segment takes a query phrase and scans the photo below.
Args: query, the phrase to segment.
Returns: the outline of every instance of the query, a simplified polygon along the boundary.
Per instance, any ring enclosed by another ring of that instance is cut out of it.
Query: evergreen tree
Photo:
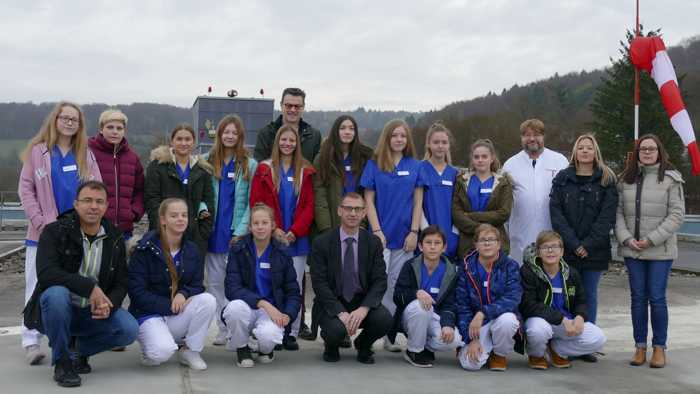
[[[611,58],[612,66],[606,69],[607,77],[603,77],[603,83],[598,87],[590,109],[594,117],[591,127],[595,132],[605,160],[614,168],[619,171],[623,168],[627,152],[632,151],[634,136],[634,68],[631,62],[629,54],[629,47],[632,40],[635,36],[633,31],[627,30],[625,41],[620,41],[620,58],[616,59]],[[649,74],[645,72],[640,72],[639,136],[649,133],[657,134],[669,153],[674,164],[678,166],[685,165],[678,158],[685,150],[681,140],[673,129],[662,104],[658,88]],[[660,34],[660,30],[651,31],[645,36],[655,36]]]

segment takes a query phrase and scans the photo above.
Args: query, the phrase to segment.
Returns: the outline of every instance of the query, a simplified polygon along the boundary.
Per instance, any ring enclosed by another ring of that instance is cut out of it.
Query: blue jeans
[[[666,296],[666,290],[672,264],[672,260],[641,260],[625,257],[625,263],[627,267],[631,294],[631,311],[633,327],[633,335],[637,347],[647,348],[649,309],[651,316],[651,324],[653,333],[652,340],[652,346],[666,348],[668,321],[668,310]]]
[[[586,293],[586,297],[588,321],[594,324],[596,323],[597,313],[597,299],[598,285],[603,272],[604,271],[592,270],[581,270],[580,272],[584,289]]]
[[[52,364],[65,355],[70,356],[69,346],[72,337],[76,337],[78,354],[82,356],[90,356],[115,347],[127,346],[136,339],[138,332],[138,323],[131,314],[120,308],[114,309],[108,319],[92,319],[90,308],[80,308],[72,304],[69,290],[62,286],[52,286],[45,290],[40,298],[42,325],[39,331],[47,335],[52,352]]]

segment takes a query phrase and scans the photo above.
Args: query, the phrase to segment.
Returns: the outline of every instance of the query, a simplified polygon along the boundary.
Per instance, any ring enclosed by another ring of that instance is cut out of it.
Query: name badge
[[[562,288],[558,287],[553,287],[552,289],[553,293],[557,294],[561,294],[562,292]]]
[[[489,285],[488,281],[484,281],[483,284],[484,287],[488,287]]]
[[[348,165],[344,167],[345,169],[345,171],[351,171],[351,167],[352,166]]]
[[[287,181],[290,182],[294,182],[294,177],[290,177],[292,176],[288,177],[287,176]]]
[[[235,178],[235,172],[228,172],[227,175],[228,178],[233,179]]]
[[[481,190],[480,188],[480,193],[492,193],[493,191],[492,187],[487,189],[483,188]]]
[[[182,183],[186,185],[188,184],[188,178],[187,178],[183,180]]]
[[[430,289],[430,293],[436,294],[440,292],[439,291],[440,289],[435,287],[431,287]]]
[[[397,174],[399,176],[406,176],[410,175],[410,172],[408,171],[398,171]]]
[[[442,185],[449,186],[453,186],[453,182],[448,180],[442,180]]]
[[[77,165],[73,164],[74,165],[63,166],[63,172],[72,172],[77,170]]]
[[[261,262],[260,264],[260,268],[263,269],[270,269],[270,263],[265,262]]]

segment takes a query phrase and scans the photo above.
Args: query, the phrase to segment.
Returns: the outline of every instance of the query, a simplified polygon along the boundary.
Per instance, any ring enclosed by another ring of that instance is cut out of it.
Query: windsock
[[[658,37],[637,37],[632,40],[630,48],[630,55],[631,61],[636,68],[649,72],[659,88],[662,102],[673,128],[680,137],[687,148],[692,167],[692,175],[700,175],[700,152],[698,148],[693,127],[688,113],[683,102],[677,80],[676,74],[662,39]]]

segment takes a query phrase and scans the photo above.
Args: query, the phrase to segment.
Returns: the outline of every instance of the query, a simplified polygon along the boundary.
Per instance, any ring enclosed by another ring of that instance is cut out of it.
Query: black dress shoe
[[[80,356],[79,356],[75,359],[73,359],[73,368],[76,373],[81,374],[87,374],[91,372],[92,371],[91,367],[88,362],[88,357]]]
[[[597,357],[593,354],[588,354],[579,356],[577,357],[584,362],[595,363],[598,361]]]
[[[352,348],[350,336],[346,334],[345,338],[340,342],[339,347],[344,348]]]
[[[357,354],[357,361],[364,364],[374,364],[375,360],[373,356],[374,352],[372,350],[368,349],[358,349]]]
[[[435,361],[435,356],[434,352],[425,349],[419,354],[426,360],[427,360],[432,363],[433,362]]]
[[[274,351],[282,351],[283,349],[283,345],[279,344],[276,344],[274,347]]]
[[[283,344],[282,344],[284,349],[290,351],[297,351],[299,350],[299,346],[297,341],[295,337],[290,335],[283,338]]]
[[[316,340],[316,336],[312,333],[308,326],[307,327],[305,324],[300,327],[299,335],[298,333],[298,338],[309,341],[312,341]]]
[[[331,347],[327,345],[326,344],[324,349],[323,356],[323,360],[327,362],[337,362],[340,360],[340,356],[339,349],[336,347]]]
[[[73,367],[73,361],[67,356],[65,356],[56,362],[54,369],[54,375],[53,377],[59,386],[66,387],[76,387],[81,385],[81,378],[76,372]]]

